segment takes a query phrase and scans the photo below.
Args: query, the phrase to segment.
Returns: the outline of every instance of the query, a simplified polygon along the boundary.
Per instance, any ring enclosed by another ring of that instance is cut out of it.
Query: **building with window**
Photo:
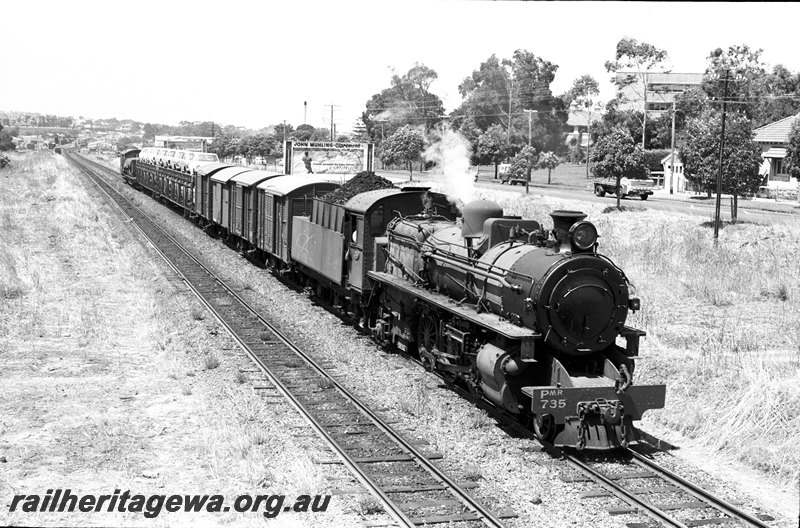
[[[794,122],[800,118],[800,113],[764,126],[754,130],[754,141],[761,147],[763,161],[760,172],[763,177],[762,186],[772,190],[786,190],[798,188],[798,181],[790,176],[784,165],[791,129]]]
[[[663,168],[664,181],[663,188],[671,194],[676,193],[682,193],[686,191],[686,182],[683,163],[677,150],[674,157],[671,152],[659,161]],[[674,158],[674,168],[672,164]]]
[[[565,133],[565,143],[569,146],[577,146],[586,149],[589,141],[589,127],[603,120],[602,108],[582,109],[577,109],[572,105],[569,111]]]
[[[643,111],[646,97],[648,114],[657,117],[662,113],[671,109],[676,96],[694,88],[700,88],[703,80],[703,73],[679,73],[645,72],[646,84],[642,79],[638,72],[616,72],[617,95],[623,102],[620,106],[620,110],[628,110]]]

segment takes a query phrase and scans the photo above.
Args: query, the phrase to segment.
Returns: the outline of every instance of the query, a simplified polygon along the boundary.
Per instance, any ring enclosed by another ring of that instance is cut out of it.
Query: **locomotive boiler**
[[[385,271],[370,273],[372,279],[384,285],[379,318],[373,331],[403,348],[416,350],[425,363],[507,411],[530,419],[540,437],[557,444],[601,448],[625,445],[638,438],[632,422],[641,418],[643,411],[664,406],[665,385],[635,385],[633,381],[634,361],[643,332],[625,325],[628,312],[639,308],[639,299],[630,296],[629,282],[621,269],[597,251],[598,230],[578,211],[553,211],[553,229],[546,229],[534,220],[505,216],[498,205],[487,200],[467,204],[458,223],[430,214],[397,218],[389,224],[383,250],[386,256]]]

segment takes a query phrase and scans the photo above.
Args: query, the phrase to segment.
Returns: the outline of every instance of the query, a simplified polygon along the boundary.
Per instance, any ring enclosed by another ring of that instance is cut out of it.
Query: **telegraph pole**
[[[524,109],[523,111],[528,114],[528,147],[532,146],[532,117],[533,113],[538,113],[537,110]],[[529,166],[527,170],[526,179],[526,195],[529,191],[529,183],[530,183],[532,167]]]
[[[674,99],[673,101],[672,117],[671,142],[671,153],[670,170],[671,174],[670,181],[670,194],[672,194],[675,186],[674,177],[675,179],[675,131],[676,109],[676,104]]]
[[[335,107],[339,107],[341,105],[330,104],[328,105],[324,105],[330,107],[330,126],[331,137],[330,139],[332,143],[334,140],[334,109]]]
[[[304,101],[304,124],[307,124],[307,101]]]
[[[722,113],[722,118],[721,137],[719,159],[719,169],[716,184],[715,224],[714,235],[714,242],[717,244],[720,224],[721,195],[722,183],[723,158],[724,150],[725,128],[726,116],[726,106],[728,91],[728,82],[729,70],[726,71],[724,86],[724,91]]]
[[[511,142],[510,141],[510,130],[512,118],[511,112],[512,110],[513,88],[513,80],[509,89],[508,117],[507,136],[507,141]]]

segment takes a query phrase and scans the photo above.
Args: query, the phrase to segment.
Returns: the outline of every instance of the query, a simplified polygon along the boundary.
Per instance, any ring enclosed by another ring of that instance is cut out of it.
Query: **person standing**
[[[302,159],[306,169],[307,169],[307,173],[312,174],[313,174],[312,165],[311,166],[312,160],[312,159],[308,151],[305,151],[305,154]]]

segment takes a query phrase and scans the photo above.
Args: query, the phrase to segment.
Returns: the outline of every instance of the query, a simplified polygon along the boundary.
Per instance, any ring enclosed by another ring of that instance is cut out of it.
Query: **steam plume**
[[[443,184],[445,193],[462,203],[456,204],[461,206],[471,200],[475,192],[474,177],[470,172],[471,147],[469,141],[458,132],[451,130],[448,126],[442,131],[441,135],[430,144],[423,154],[426,161],[432,161],[436,163],[444,178]]]

